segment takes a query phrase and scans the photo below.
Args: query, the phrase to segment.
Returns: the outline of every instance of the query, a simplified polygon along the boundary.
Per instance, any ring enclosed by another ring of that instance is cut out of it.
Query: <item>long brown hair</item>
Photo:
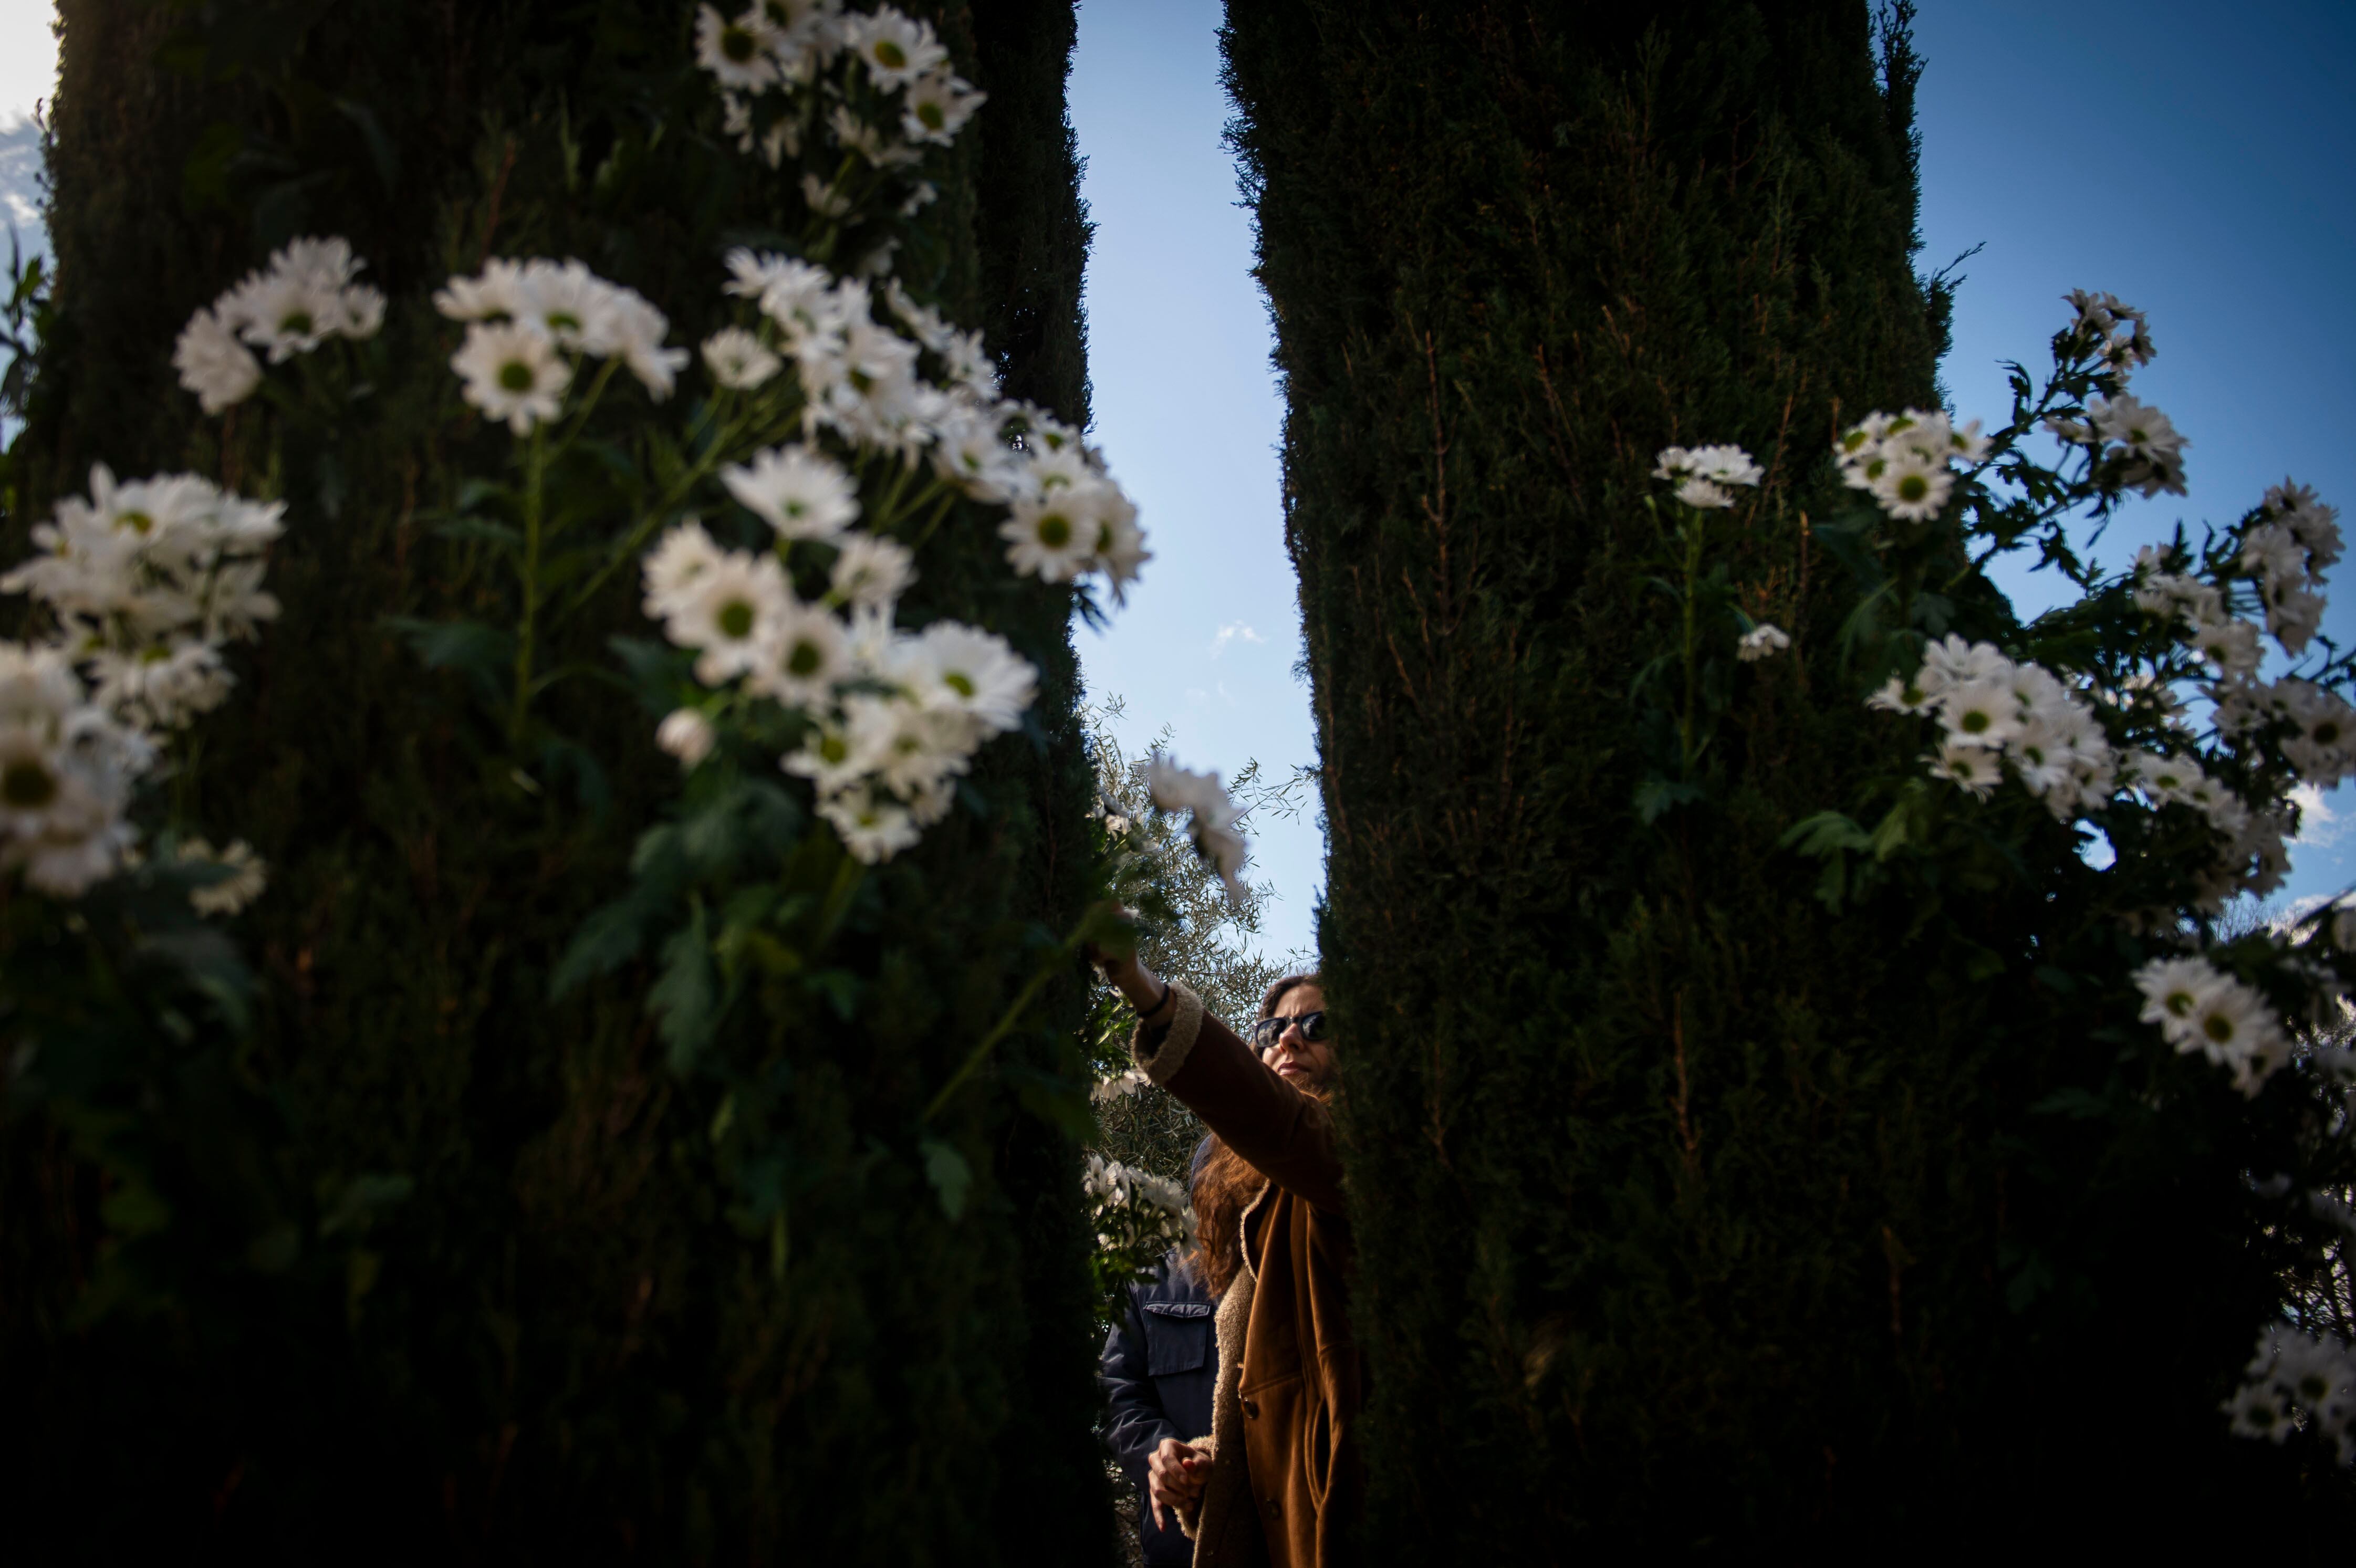
[[[1214,1133],[1209,1152],[1193,1183],[1192,1200],[1196,1217],[1197,1247],[1187,1261],[1210,1296],[1221,1298],[1242,1267],[1240,1219],[1267,1179]],[[1285,994],[1303,985],[1323,985],[1319,976],[1312,972],[1283,976],[1269,986],[1259,1006],[1257,1019],[1269,1019]]]

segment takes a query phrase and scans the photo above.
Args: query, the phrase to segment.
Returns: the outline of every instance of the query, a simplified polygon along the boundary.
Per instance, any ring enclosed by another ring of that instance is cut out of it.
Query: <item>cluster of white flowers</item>
[[[595,276],[579,261],[494,259],[475,277],[453,277],[434,299],[444,316],[471,324],[450,366],[464,380],[465,400],[521,436],[559,416],[580,357],[618,358],[658,401],[669,397],[687,359],[686,351],[664,347],[669,320],[639,293]]]
[[[1730,444],[1689,449],[1679,446],[1665,447],[1657,455],[1654,476],[1676,484],[1676,498],[1687,506],[1705,510],[1731,508],[1736,500],[1729,486],[1756,487],[1762,481],[1764,474],[1744,449]]]
[[[739,250],[729,254],[729,293],[755,301],[799,379],[806,439],[829,431],[850,443],[914,459],[926,454],[939,477],[976,501],[1009,508],[1000,529],[1013,570],[1055,582],[1100,572],[1119,597],[1150,558],[1133,505],[1076,432],[1037,408],[999,399],[995,370],[976,332],[958,332],[891,281],[881,290],[788,256]],[[758,336],[737,328],[744,340],[706,351],[736,359],[766,347]],[[921,372],[926,352],[940,364],[944,381],[937,385]]]
[[[696,523],[673,528],[644,562],[647,611],[678,645],[698,650],[697,679],[798,709],[813,721],[806,741],[781,765],[816,784],[820,811],[859,857],[872,864],[909,847],[948,810],[955,786],[981,742],[1017,725],[1035,693],[1036,671],[996,635],[948,620],[910,633],[892,624],[893,601],[909,577],[907,552],[894,542],[848,529],[858,505],[848,476],[820,452],[788,446],[724,475],[778,531],[779,549],[759,553],[724,550]],[[832,588],[823,601],[804,601],[796,595],[782,557],[796,547],[833,550]],[[680,709],[664,721],[658,741],[692,767],[712,750],[711,721],[694,709]]]
[[[2278,1017],[2255,990],[2198,955],[2153,960],[2136,973],[2135,980],[2146,998],[2140,1015],[2144,1022],[2155,1024],[2180,1054],[2201,1054],[2232,1072],[2237,1088],[2254,1096],[2271,1074],[2289,1061],[2290,1040]]]
[[[772,168],[800,153],[804,137],[819,133],[878,168],[900,168],[918,163],[926,147],[950,144],[986,97],[949,69],[948,51],[928,24],[885,5],[870,13],[845,12],[841,0],[763,0],[733,17],[706,4],[698,10],[698,60],[723,90],[726,129],[744,153],[759,152]],[[825,80],[827,69],[843,59],[855,62],[865,94],[855,103],[841,91],[848,84]],[[765,117],[755,110],[773,91],[786,93],[787,102]],[[820,84],[831,90],[814,98],[806,91]],[[870,119],[862,110],[880,110],[880,119]],[[810,205],[824,210],[816,192]]]
[[[2144,314],[2106,293],[2074,290],[2065,297],[2076,315],[2063,334],[2063,353],[2097,360],[2122,389],[2113,397],[2094,396],[2088,400],[2083,420],[2059,415],[2048,417],[2044,428],[2063,442],[2094,449],[2096,463],[2115,464],[2118,481],[2148,497],[2163,493],[2186,495],[2183,449],[2189,443],[2165,413],[2124,391],[2128,375],[2150,362],[2155,353]]]
[[[2312,488],[2288,480],[2268,490],[2262,504],[2260,520],[2244,531],[2241,566],[2256,585],[2269,629],[2287,655],[2297,657],[2319,627],[2325,606],[2322,586],[2323,572],[2341,558],[2342,541],[2336,509],[2321,502]]]
[[[2089,704],[2050,671],[2031,662],[2014,662],[1987,642],[1974,644],[1952,635],[1926,648],[1923,665],[1911,680],[1894,677],[1867,699],[1871,707],[1905,713],[1936,713],[1944,733],[1940,751],[1928,759],[1933,772],[1976,796],[1985,797],[2002,776],[2004,763],[2062,819],[2108,802],[2116,781],[2118,761]]]
[[[154,763],[155,749],[148,738],[92,700],[63,649],[0,642],[0,870],[20,871],[38,891],[76,897],[119,868],[135,840],[135,831],[124,819],[134,784]]]
[[[177,728],[222,701],[232,680],[220,656],[226,642],[253,637],[260,623],[277,616],[278,602],[262,589],[264,549],[282,533],[283,503],[249,503],[193,475],[162,475],[124,484],[102,464],[91,470],[90,496],[61,499],[52,520],[31,530],[37,555],[0,578],[0,591],[27,593],[54,615],[59,644],[94,682],[97,700],[122,720],[143,729]]]
[[[1161,811],[1190,813],[1189,830],[1196,850],[1220,875],[1231,902],[1240,906],[1247,893],[1240,877],[1248,854],[1248,843],[1236,827],[1243,815],[1226,792],[1216,773],[1197,773],[1183,768],[1157,751],[1147,762],[1147,784],[1151,799]]]
[[[799,421],[799,438],[722,466],[718,476],[733,498],[769,528],[771,549],[729,551],[695,521],[674,527],[644,559],[646,608],[676,644],[695,650],[698,682],[800,711],[809,730],[782,766],[813,782],[821,813],[856,856],[873,864],[912,846],[947,813],[980,745],[1018,726],[1035,694],[1038,672],[998,635],[949,620],[910,630],[894,624],[898,600],[916,577],[912,549],[890,534],[919,508],[897,506],[911,479],[929,470],[937,518],[957,495],[1006,512],[1000,528],[1013,571],[1056,583],[1100,571],[1118,598],[1148,558],[1133,507],[1076,432],[1036,408],[1004,400],[980,333],[958,330],[891,279],[842,275],[795,255],[738,249],[728,254],[726,293],[755,306],[757,317],[718,329],[701,347],[717,386]],[[836,0],[776,0],[731,18],[707,5],[699,16],[699,57],[725,95],[730,126],[776,165],[815,124],[877,168],[904,168],[954,138],[981,98],[947,69],[947,51],[927,26],[886,6],[870,15],[846,12]],[[718,743],[710,704],[675,710],[658,729],[658,743],[692,768]],[[876,182],[822,185],[810,176],[804,196],[824,215],[848,217]],[[859,118],[881,95],[894,95],[905,118],[896,133]],[[797,593],[796,569],[806,584],[821,565],[829,586],[811,600]],[[756,127],[755,100],[776,91],[783,107]],[[860,475],[890,500],[863,501]],[[837,81],[824,72],[839,59],[855,60]]]
[[[2341,1464],[2356,1463],[2356,1356],[2345,1343],[2277,1326],[2261,1332],[2254,1357],[2245,1369],[2246,1383],[2223,1407],[2236,1434],[2282,1443],[2300,1424],[2335,1443]]]
[[[1976,419],[1958,429],[1944,412],[1909,409],[1899,414],[1875,413],[1844,433],[1836,445],[1836,457],[1845,485],[1870,493],[1884,512],[1900,520],[1926,521],[1939,515],[1952,494],[1956,476],[1953,462],[1977,463],[1987,453],[1989,444]]]
[[[2093,357],[2102,360],[2115,374],[2122,377],[2150,362],[2155,353],[2145,314],[2108,293],[2077,289],[2063,297],[2076,314],[2066,333],[2079,340],[2078,347],[2090,349]]]
[[[1772,624],[1762,623],[1738,639],[1737,658],[1742,662],[1757,662],[1772,656],[1789,648],[1791,642],[1790,635]]]
[[[1190,1247],[1195,1244],[1195,1216],[1185,1190],[1176,1182],[1090,1152],[1083,1175],[1083,1189],[1098,1228],[1098,1246],[1136,1248],[1155,1243]],[[1131,1234],[1120,1235],[1107,1228],[1118,1215]]]
[[[1108,1104],[1118,1099],[1133,1098],[1150,1085],[1151,1081],[1142,1071],[1132,1067],[1117,1075],[1099,1081],[1091,1090],[1091,1103],[1099,1105]]]
[[[275,251],[267,268],[255,272],[192,316],[177,342],[174,359],[182,387],[197,395],[205,412],[217,415],[250,397],[261,384],[263,371],[252,350],[262,349],[273,366],[314,350],[331,336],[357,340],[372,337],[381,326],[386,303],[382,293],[355,281],[363,267],[343,238],[305,238]]]
[[[266,866],[243,839],[234,840],[223,849],[218,851],[204,838],[190,838],[178,844],[175,858],[182,863],[219,868],[229,874],[189,893],[191,905],[202,915],[235,915],[257,899],[266,888]]]

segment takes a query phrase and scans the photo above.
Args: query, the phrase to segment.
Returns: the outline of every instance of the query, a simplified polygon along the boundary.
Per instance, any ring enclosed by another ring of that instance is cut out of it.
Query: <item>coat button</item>
[[[1253,1399],[1248,1397],[1241,1399],[1241,1405],[1243,1413],[1247,1419],[1256,1419],[1259,1413],[1256,1403]]]

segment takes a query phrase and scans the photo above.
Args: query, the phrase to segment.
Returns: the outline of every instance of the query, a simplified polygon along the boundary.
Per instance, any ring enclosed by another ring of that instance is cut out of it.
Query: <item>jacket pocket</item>
[[[1144,1319],[1148,1376],[1160,1377],[1201,1371],[1209,1361],[1213,1326],[1210,1316],[1170,1310],[1174,1307],[1190,1307],[1194,1304],[1146,1303]]]

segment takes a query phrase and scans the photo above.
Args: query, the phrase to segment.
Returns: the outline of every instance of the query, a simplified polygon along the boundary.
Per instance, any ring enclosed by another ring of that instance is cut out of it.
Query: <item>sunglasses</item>
[[[1264,1052],[1272,1048],[1289,1027],[1298,1026],[1304,1040],[1313,1043],[1326,1039],[1326,1012],[1319,1010],[1287,1018],[1274,1018],[1258,1020],[1252,1025],[1248,1033],[1249,1041],[1257,1051]]]

